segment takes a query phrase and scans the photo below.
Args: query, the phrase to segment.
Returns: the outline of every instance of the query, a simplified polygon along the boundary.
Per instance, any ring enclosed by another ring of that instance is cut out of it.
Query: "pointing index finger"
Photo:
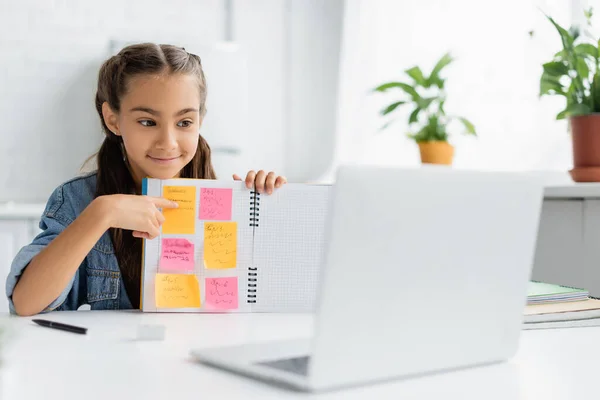
[[[178,203],[164,198],[158,197],[149,197],[152,202],[158,207],[163,208],[176,208],[178,207]]]

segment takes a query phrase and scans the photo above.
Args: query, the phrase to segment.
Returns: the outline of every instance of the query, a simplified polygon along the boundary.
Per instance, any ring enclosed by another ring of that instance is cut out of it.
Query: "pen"
[[[40,319],[33,319],[32,321],[40,326],[57,329],[80,334],[86,334],[88,328],[84,328],[57,322]]]

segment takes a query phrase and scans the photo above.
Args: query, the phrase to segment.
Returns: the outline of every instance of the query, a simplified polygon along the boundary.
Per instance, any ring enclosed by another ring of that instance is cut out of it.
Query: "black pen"
[[[74,333],[83,334],[87,334],[87,328],[84,328],[71,325],[40,319],[32,319],[33,322],[41,326],[51,328],[62,330]]]

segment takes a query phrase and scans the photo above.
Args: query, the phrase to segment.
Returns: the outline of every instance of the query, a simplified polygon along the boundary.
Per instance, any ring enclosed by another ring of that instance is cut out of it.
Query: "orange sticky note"
[[[165,220],[162,226],[162,234],[195,234],[196,200],[196,187],[192,186],[165,186],[163,189],[163,197],[170,200],[178,203],[178,208],[172,209],[162,209]]]
[[[237,251],[237,222],[205,222],[204,227],[204,264],[206,269],[220,269],[235,268],[237,259],[236,255]]]
[[[168,274],[156,273],[155,290],[156,308],[199,308],[201,304],[200,299],[200,290],[199,283],[196,276],[191,274]]]

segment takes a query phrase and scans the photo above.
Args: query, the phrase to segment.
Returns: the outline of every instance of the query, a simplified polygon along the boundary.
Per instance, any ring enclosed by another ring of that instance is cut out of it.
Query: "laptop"
[[[192,350],[192,356],[199,362],[235,373],[303,391],[322,391],[502,362],[512,358],[518,347],[528,286],[532,267],[543,195],[543,185],[538,179],[525,173],[461,171],[446,167],[410,169],[345,165],[338,168],[327,220],[326,245],[314,319],[314,335],[309,339],[247,344],[241,346]]]

